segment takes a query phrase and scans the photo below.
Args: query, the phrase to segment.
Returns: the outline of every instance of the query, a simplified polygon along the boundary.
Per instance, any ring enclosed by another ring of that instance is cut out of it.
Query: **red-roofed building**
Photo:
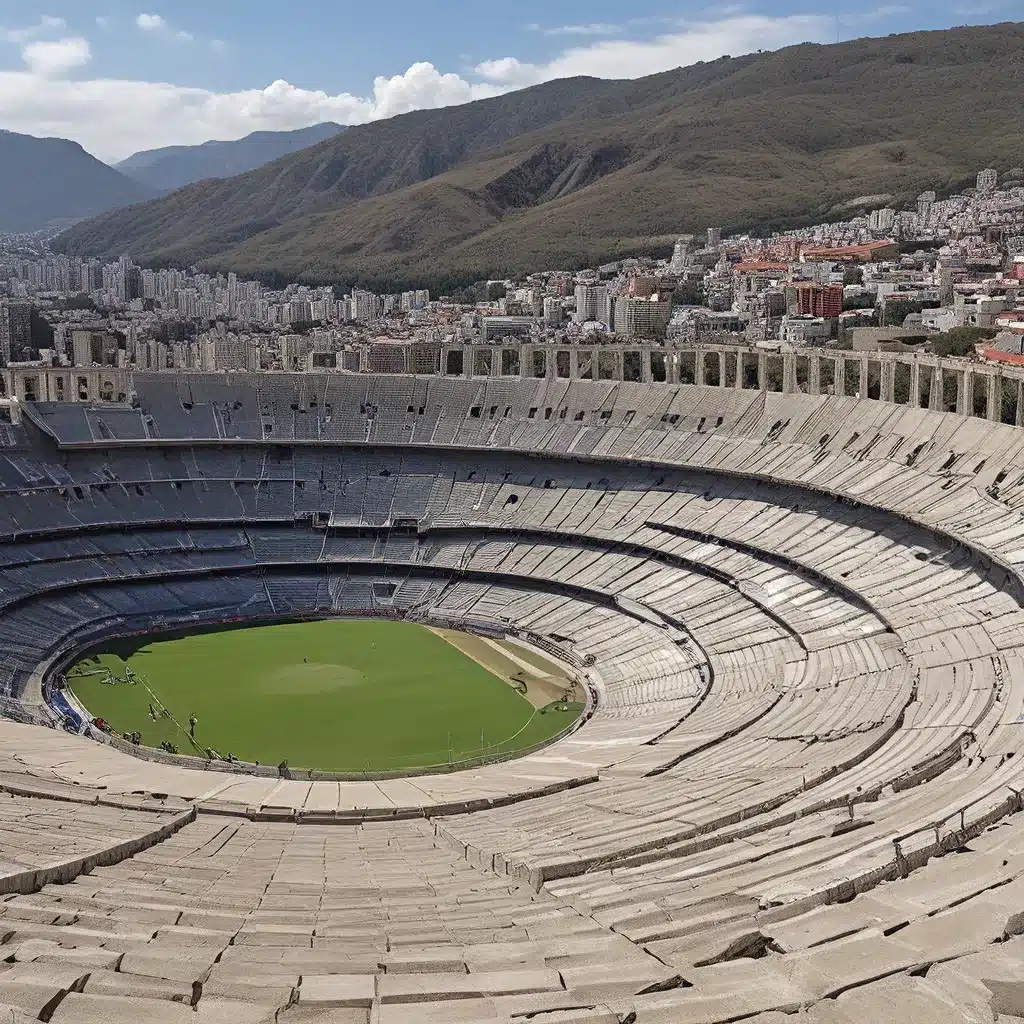
[[[1015,331],[1024,331],[1024,310],[1016,310],[1003,311],[995,316],[993,326],[998,329],[1007,329]]]
[[[833,247],[810,246],[803,249],[800,257],[804,261],[858,262],[865,263],[882,262],[897,258],[899,251],[898,245],[894,242],[881,240],[851,246]]]

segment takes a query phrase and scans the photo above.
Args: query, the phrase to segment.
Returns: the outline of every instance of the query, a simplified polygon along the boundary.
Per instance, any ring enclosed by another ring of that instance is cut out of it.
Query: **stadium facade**
[[[558,355],[519,346],[516,373],[477,375],[441,352],[437,375],[85,373],[83,401],[25,401],[24,370],[7,371],[12,421],[0,430],[0,685],[9,714],[37,724],[0,721],[2,926],[12,953],[0,972],[0,999],[34,1020],[303,1021],[773,1022],[805,1008],[809,1020],[975,1020],[1020,1013],[1024,886],[1021,735],[1024,719],[1024,434],[1014,424],[1018,379],[968,361],[707,351],[657,356],[651,348],[578,353],[563,377]],[[378,613],[523,634],[576,666],[592,697],[585,723],[565,737],[518,760],[411,778],[281,779],[185,759],[157,762],[57,727],[43,696],[63,660],[105,635],[223,618],[338,614]],[[857,364],[856,394],[847,395],[847,362]],[[121,401],[98,401],[104,378]]]

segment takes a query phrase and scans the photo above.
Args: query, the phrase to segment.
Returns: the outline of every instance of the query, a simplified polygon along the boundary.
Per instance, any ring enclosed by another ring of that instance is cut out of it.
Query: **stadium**
[[[1021,381],[963,361],[886,357],[877,378],[842,355],[784,359],[781,392],[723,352],[688,353],[695,375],[651,364],[658,354],[610,352],[613,377],[552,361],[536,375],[445,373],[83,374],[79,401],[51,401],[51,381],[5,373],[10,419],[0,430],[0,863],[0,1003],[11,1020],[370,1024],[655,1024],[712,1022],[991,1021],[1024,1017],[1024,836],[1020,731],[1024,726],[1024,433],[1001,415]],[[893,401],[905,376],[911,401]]]

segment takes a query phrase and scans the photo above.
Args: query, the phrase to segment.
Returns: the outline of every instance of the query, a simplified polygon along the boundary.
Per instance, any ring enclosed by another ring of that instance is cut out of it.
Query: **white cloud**
[[[530,25],[528,29],[549,37],[560,36],[601,36],[612,35],[621,31],[620,26],[606,23],[589,23],[587,24],[572,24],[547,27],[537,24]]]
[[[540,70],[536,65],[524,64],[514,57],[507,57],[498,59],[487,60],[477,65],[474,69],[475,73],[488,81],[508,90],[533,84],[540,80]]]
[[[60,76],[85,64],[90,60],[91,55],[88,41],[83,38],[67,38],[56,41],[38,41],[27,44],[22,50],[22,57],[32,74],[43,77]]]
[[[50,49],[22,51],[29,70],[0,72],[0,124],[14,131],[72,138],[103,159],[116,160],[142,149],[241,137],[253,131],[293,129],[328,120],[353,125],[414,110],[464,103],[555,78],[580,75],[614,78],[638,77],[704,60],[807,41],[830,39],[836,24],[831,16],[772,17],[739,14],[714,21],[691,24],[647,41],[602,40],[569,49],[547,63],[528,64],[510,56],[479,63],[471,74],[442,73],[431,62],[414,63],[404,74],[376,77],[369,95],[303,89],[279,79],[263,89],[221,92],[166,83],[105,79],[67,80],[59,76],[89,60],[88,43],[81,39],[44,44]]]
[[[159,34],[183,42],[194,42],[194,35],[188,31],[174,28],[162,15],[150,13],[140,13],[135,20],[136,27],[145,32],[153,34]]]
[[[584,75],[606,78],[634,78],[729,55],[739,55],[761,49],[774,49],[804,41],[826,41],[834,36],[834,22],[830,17],[814,15],[770,16],[738,14],[714,21],[690,24],[679,31],[662,35],[648,41],[606,40],[568,50],[545,64],[528,64],[511,57],[482,62],[474,69],[482,78],[511,87],[521,87],[552,79]]]
[[[419,63],[402,75],[376,78],[371,96],[305,90],[279,79],[263,89],[224,93],[163,83],[103,79],[69,81],[35,72],[0,72],[0,122],[9,129],[30,134],[73,138],[102,159],[117,161],[138,150],[173,144],[196,144],[212,139],[238,138],[256,130],[280,130],[301,127],[328,120],[344,124],[357,124],[422,108],[456,104],[499,93],[503,89],[487,83],[470,83],[456,74],[441,74],[430,63]]]
[[[18,28],[8,28],[0,27],[0,41],[21,45],[37,37],[66,28],[66,23],[64,18],[47,15],[42,15],[37,23],[32,25]]]
[[[913,8],[907,5],[897,4],[889,4],[851,14],[841,16],[839,20],[846,26],[855,26],[859,24],[877,21],[881,21],[907,14],[912,12]]]

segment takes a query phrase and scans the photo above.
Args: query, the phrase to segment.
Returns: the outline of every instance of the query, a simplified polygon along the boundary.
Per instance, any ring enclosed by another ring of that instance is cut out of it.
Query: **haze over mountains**
[[[76,142],[59,138],[40,138],[0,129],[0,232],[19,233],[64,228],[81,219],[157,197],[196,180],[237,175],[334,136],[345,130],[339,125],[327,122],[294,131],[256,132],[236,141],[213,141],[197,146],[169,147],[135,154],[113,168],[92,156]]]
[[[197,146],[173,146],[136,153],[115,165],[117,170],[155,192],[165,193],[203,179],[231,177],[262,166],[283,156],[308,147],[339,134],[345,128],[332,122],[326,122],[293,131],[258,131],[234,141],[209,141]]]
[[[66,226],[74,221],[115,207],[148,199],[155,194],[153,190],[134,181],[90,155],[78,143],[58,138],[37,138],[0,129],[0,232],[25,233],[43,229]]]
[[[237,177],[193,184],[158,200],[103,215],[74,227],[57,242],[68,253],[115,257],[126,251],[146,264],[199,264],[254,276],[386,286],[456,282],[546,267],[583,265],[668,244],[676,234],[714,224],[730,229],[824,218],[834,206],[869,195],[909,201],[921,189],[964,185],[979,167],[1020,165],[1024,151],[1024,125],[1008,113],[1019,109],[1024,84],[1024,24],[1008,24],[865,39],[827,46],[812,44],[704,63],[637,80],[565,79],[468,105],[413,113],[348,129],[342,134]]]

